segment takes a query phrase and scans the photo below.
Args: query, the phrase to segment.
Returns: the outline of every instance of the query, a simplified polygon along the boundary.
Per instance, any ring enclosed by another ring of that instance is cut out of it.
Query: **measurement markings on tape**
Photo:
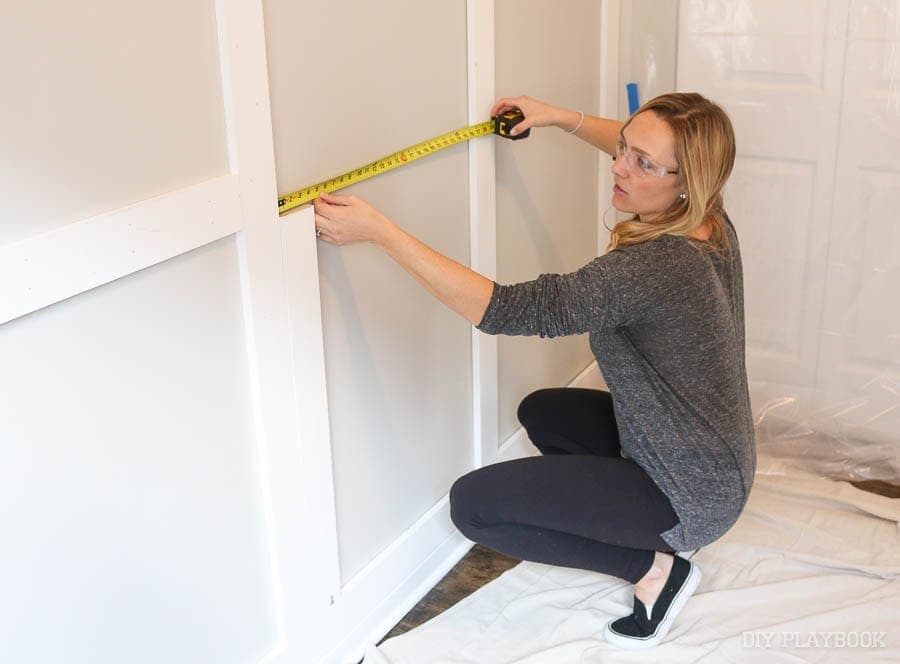
[[[495,134],[514,140],[525,138],[531,133],[529,129],[516,136],[510,136],[509,131],[525,118],[518,109],[502,114],[488,121],[462,128],[416,144],[358,168],[313,185],[300,189],[280,197],[278,201],[278,209],[281,214],[315,199],[320,193],[335,191],[399,167],[443,149],[484,135]]]

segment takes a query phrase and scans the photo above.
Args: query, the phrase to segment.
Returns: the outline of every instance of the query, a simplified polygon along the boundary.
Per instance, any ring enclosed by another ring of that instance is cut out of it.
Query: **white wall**
[[[169,0],[148,4],[121,3],[108,0],[92,0],[85,4],[54,2],[4,2],[0,10],[0,39],[4,56],[0,63],[0,79],[4,86],[3,130],[0,134],[0,219],[0,242],[14,241],[190,184],[229,171],[213,3],[185,3]],[[177,11],[180,20],[170,20]]]

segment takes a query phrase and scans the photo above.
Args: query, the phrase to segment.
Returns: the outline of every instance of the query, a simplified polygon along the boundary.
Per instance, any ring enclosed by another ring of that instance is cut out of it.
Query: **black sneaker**
[[[677,615],[699,585],[702,576],[698,565],[675,554],[671,572],[660,594],[648,612],[646,605],[635,596],[632,615],[609,621],[605,627],[604,636],[609,643],[625,649],[640,649],[652,647],[658,644],[665,638]]]

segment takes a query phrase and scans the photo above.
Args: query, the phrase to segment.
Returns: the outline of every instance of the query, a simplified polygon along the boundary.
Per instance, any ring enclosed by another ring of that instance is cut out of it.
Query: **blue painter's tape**
[[[632,82],[626,84],[626,88],[627,92],[629,109],[629,115],[633,114],[638,109],[640,105],[639,103],[637,83]]]

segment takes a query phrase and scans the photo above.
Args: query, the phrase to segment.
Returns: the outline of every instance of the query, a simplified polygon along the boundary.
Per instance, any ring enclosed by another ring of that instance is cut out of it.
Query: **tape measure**
[[[280,197],[278,201],[278,209],[281,214],[317,198],[320,193],[335,191],[404,165],[440,150],[474,138],[490,134],[495,134],[513,140],[525,139],[530,133],[530,128],[518,135],[512,137],[508,132],[525,118],[520,110],[515,109],[492,118],[491,120],[459,129],[416,144],[361,167],[321,182],[295,191]]]

